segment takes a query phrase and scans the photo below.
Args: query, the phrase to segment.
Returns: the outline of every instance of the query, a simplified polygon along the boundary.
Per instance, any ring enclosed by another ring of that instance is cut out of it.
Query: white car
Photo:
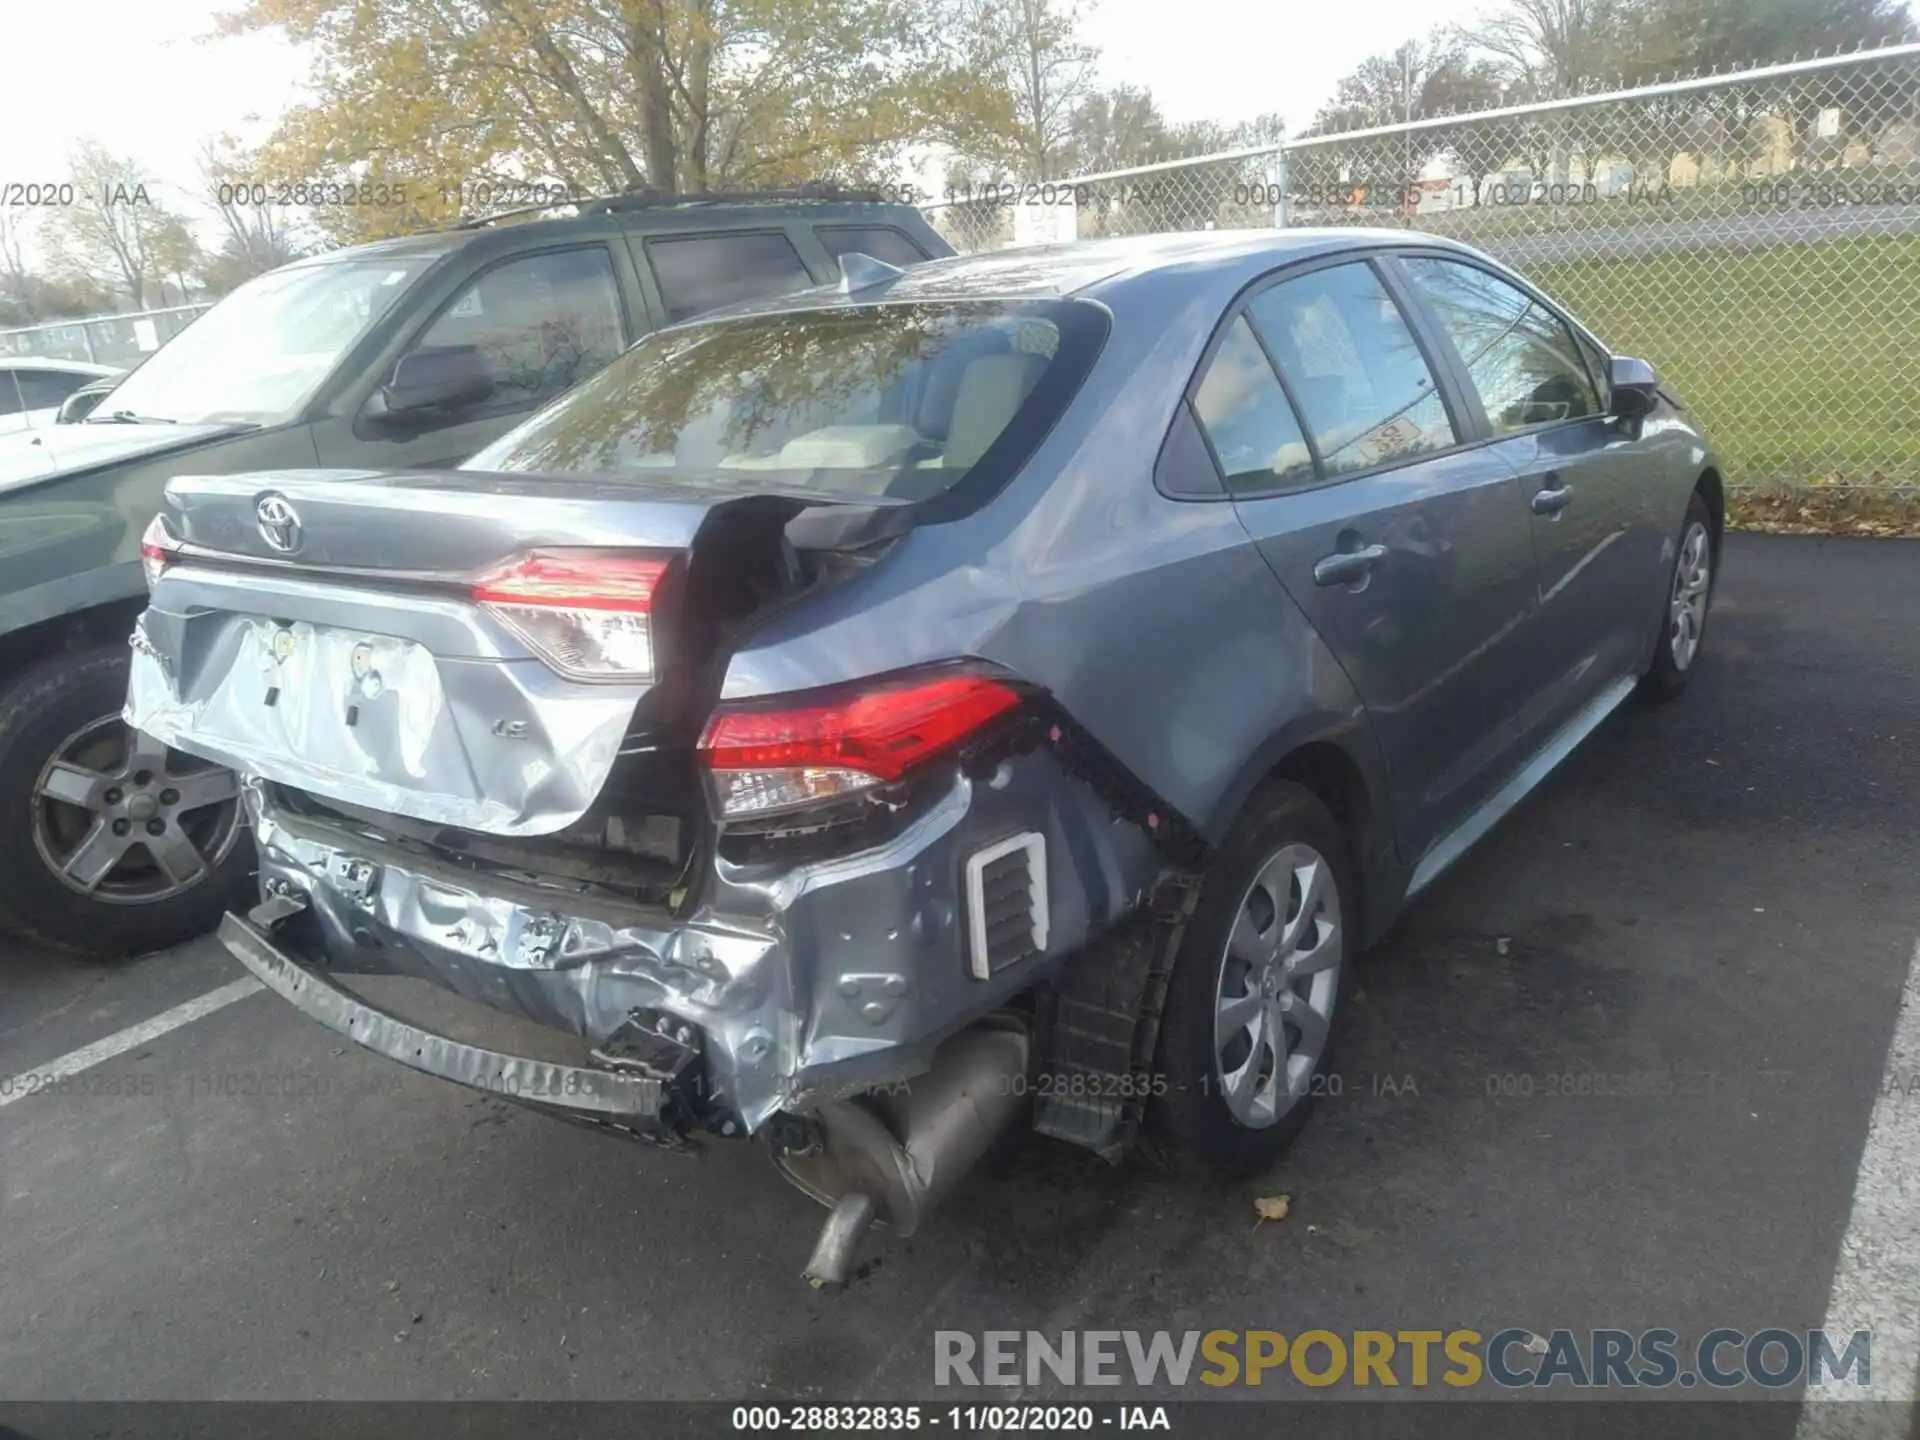
[[[118,367],[75,361],[32,356],[26,357],[0,357],[0,435],[53,426],[61,404],[76,390],[98,379],[115,377],[124,372]]]

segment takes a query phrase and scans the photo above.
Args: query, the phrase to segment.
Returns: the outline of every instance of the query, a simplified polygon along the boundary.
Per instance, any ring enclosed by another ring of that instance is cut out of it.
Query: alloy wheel
[[[56,750],[34,785],[31,823],[35,846],[50,871],[68,888],[106,904],[139,905],[171,899],[201,882],[227,858],[242,828],[238,783],[232,772],[175,752],[126,726],[118,716],[105,716],[71,734]]]
[[[1669,641],[1675,670],[1686,671],[1697,654],[1704,626],[1711,580],[1711,543],[1706,526],[1695,520],[1686,529],[1676,562],[1669,611]]]
[[[1257,1130],[1275,1124],[1306,1095],[1325,1048],[1337,999],[1344,952],[1341,903],[1332,866],[1310,845],[1295,843],[1277,849],[1260,868],[1240,904],[1220,962],[1214,1025],[1216,1070],[1228,1110],[1237,1123]]]

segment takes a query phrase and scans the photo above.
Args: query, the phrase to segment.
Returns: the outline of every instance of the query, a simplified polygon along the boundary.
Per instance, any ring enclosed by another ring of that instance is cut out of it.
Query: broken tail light
[[[766,815],[851,795],[898,780],[920,764],[952,750],[989,723],[1019,706],[1023,696],[1008,684],[985,675],[952,673],[914,676],[876,683],[832,700],[720,711],[711,719],[700,742],[701,759],[710,774],[719,813],[724,819]]]
[[[144,531],[140,544],[141,563],[149,591],[153,588],[166,570],[177,558],[179,543],[166,525],[162,516],[156,513]]]
[[[510,628],[559,673],[570,678],[591,681],[622,680],[652,682],[655,663],[652,624],[652,601],[669,562],[662,557],[624,552],[541,550],[519,556],[475,583],[470,597]]]

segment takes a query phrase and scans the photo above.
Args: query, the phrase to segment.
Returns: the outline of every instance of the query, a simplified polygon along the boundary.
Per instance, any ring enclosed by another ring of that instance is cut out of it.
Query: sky
[[[298,95],[306,64],[298,50],[272,37],[211,38],[220,3],[192,0],[0,0],[0,184],[66,179],[68,155],[83,136],[136,159],[161,183],[153,197],[192,212],[198,151],[207,138],[226,132],[257,139]],[[1442,23],[1471,19],[1488,0],[1359,0],[1284,7],[1272,0],[1093,0],[1084,15],[1082,35],[1102,52],[1102,80],[1146,86],[1174,122],[1210,118],[1230,123],[1276,109],[1297,127],[1330,95],[1335,80],[1361,60]]]

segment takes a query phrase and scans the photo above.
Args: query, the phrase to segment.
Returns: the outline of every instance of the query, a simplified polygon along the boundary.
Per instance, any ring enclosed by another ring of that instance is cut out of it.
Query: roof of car
[[[90,362],[27,355],[19,356],[0,356],[0,370],[29,369],[46,370],[97,377],[115,376],[123,373],[122,368]]]
[[[897,278],[848,291],[835,286],[815,287],[712,311],[684,322],[693,325],[720,318],[904,301],[1023,300],[1082,296],[1101,299],[1124,287],[1159,284],[1177,273],[1191,280],[1243,284],[1289,261],[1342,250],[1414,245],[1466,250],[1464,246],[1422,232],[1341,226],[1181,232],[1081,240],[990,251],[931,260],[903,270]]]
[[[763,199],[702,200],[695,196],[622,206],[615,201],[590,202],[574,214],[551,213],[512,215],[335,250],[295,264],[320,264],[403,257],[435,258],[470,245],[484,251],[519,248],[532,233],[542,240],[606,235],[610,232],[642,234],[776,227],[795,217],[822,224],[896,223],[903,214],[921,217],[912,207],[878,200],[841,199],[823,200],[775,193]],[[595,203],[613,208],[592,208]]]
[[[889,298],[961,298],[969,296],[1068,295],[1098,293],[1122,284],[1140,283],[1164,272],[1245,272],[1249,279],[1287,261],[1338,250],[1435,243],[1435,237],[1398,230],[1351,227],[1302,227],[1179,232],[1064,242],[963,256],[916,265],[889,288]]]

